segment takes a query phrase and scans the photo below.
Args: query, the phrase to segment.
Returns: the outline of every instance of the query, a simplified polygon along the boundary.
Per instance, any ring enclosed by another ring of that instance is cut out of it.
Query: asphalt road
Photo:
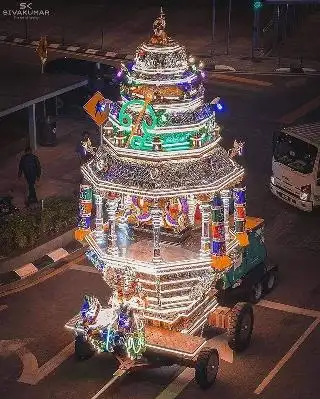
[[[265,232],[269,255],[280,267],[280,284],[259,306],[255,306],[255,327],[252,344],[248,350],[240,355],[235,355],[232,363],[222,362],[215,386],[205,392],[200,391],[192,379],[191,370],[177,367],[141,371],[126,377],[121,384],[102,394],[99,398],[169,399],[177,398],[184,399],[218,397],[222,399],[280,398],[285,399],[318,398],[318,379],[320,319],[319,212],[305,214],[272,197],[268,188],[271,166],[272,132],[281,125],[279,120],[294,111],[318,96],[319,77],[247,76],[251,81],[228,80],[208,75],[207,96],[211,98],[220,94],[226,109],[218,117],[223,127],[224,142],[227,149],[235,138],[246,141],[242,162],[247,169],[248,215],[264,217],[266,224]],[[83,295],[91,292],[102,299],[108,297],[109,291],[99,275],[92,272],[85,261],[80,259],[65,272],[16,294],[0,298],[0,397],[20,399],[91,399],[110,379],[116,365],[109,355],[100,355],[82,363],[76,362],[72,356],[72,334],[64,329],[64,325],[79,309]],[[296,122],[320,119],[319,109],[310,109],[310,113],[299,117]]]
[[[195,2],[186,0],[174,1],[155,0],[146,2],[142,0],[134,2],[130,1],[114,2],[106,0],[98,4],[91,2],[84,4],[80,2],[69,2],[52,4],[52,1],[41,1],[41,8],[50,10],[50,15],[34,20],[21,20],[8,16],[0,15],[1,27],[0,31],[15,35],[22,38],[27,37],[37,41],[40,35],[47,35],[51,42],[56,42],[88,44],[94,48],[101,48],[126,52],[135,51],[137,45],[146,39],[152,30],[152,23],[159,14],[162,5],[166,13],[168,32],[174,34],[177,39],[187,44],[191,51],[208,54],[212,48],[212,2],[207,0],[197,0],[197,7],[193,7]],[[246,54],[250,55],[250,47],[251,27],[253,15],[251,8],[233,1],[232,14],[232,31],[231,48],[235,49],[245,40],[245,44],[248,45]],[[225,51],[226,41],[226,20],[227,5],[224,0],[216,0],[215,40],[215,51]],[[271,7],[265,7],[264,10],[269,16]],[[33,3],[33,9],[40,8],[39,4]],[[12,3],[11,6],[5,8],[15,8]],[[190,29],[194,34],[190,36]]]

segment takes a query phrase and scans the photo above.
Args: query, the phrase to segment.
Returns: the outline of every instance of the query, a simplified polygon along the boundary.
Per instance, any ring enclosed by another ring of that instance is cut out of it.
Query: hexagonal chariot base
[[[98,257],[103,267],[102,272],[104,276],[110,268],[123,273],[129,268],[134,272],[142,287],[144,293],[148,299],[148,303],[143,315],[147,323],[179,331],[192,329],[194,324],[203,319],[203,315],[210,311],[216,304],[214,283],[222,274],[212,271],[210,254],[203,256],[199,253],[184,248],[177,244],[161,244],[161,259],[153,260],[153,240],[140,237],[126,248],[119,249],[118,253],[108,253],[107,240],[107,235],[103,237],[94,231],[85,237],[90,247]],[[233,237],[227,247],[227,253],[238,247],[238,241]]]

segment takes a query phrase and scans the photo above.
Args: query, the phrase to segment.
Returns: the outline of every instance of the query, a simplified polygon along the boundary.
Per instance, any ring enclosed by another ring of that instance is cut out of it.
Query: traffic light
[[[263,5],[262,1],[255,1],[254,0],[253,5],[254,10],[258,10],[261,9]]]

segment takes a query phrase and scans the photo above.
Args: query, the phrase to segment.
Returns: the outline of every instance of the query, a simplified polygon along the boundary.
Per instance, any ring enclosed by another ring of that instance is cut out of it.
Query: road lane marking
[[[293,355],[298,349],[300,346],[314,330],[319,324],[320,322],[320,318],[316,318],[313,322],[294,344],[290,349],[281,359],[271,371],[264,379],[254,392],[254,393],[258,395],[262,393],[263,391],[272,380],[278,373],[280,370],[285,364]]]
[[[0,305],[0,312],[6,310],[8,307],[8,305]]]
[[[91,273],[100,274],[100,273],[96,268],[92,266],[88,266],[74,263],[70,268],[70,270],[76,270]]]
[[[320,311],[313,310],[311,309],[307,309],[293,306],[280,303],[266,300],[261,300],[256,304],[259,306],[290,313],[306,316],[317,318],[320,318]]]
[[[228,65],[218,64],[216,64],[214,68],[215,68],[216,72],[217,71],[221,70],[220,71],[224,70],[225,71],[229,71],[236,72],[236,69]]]
[[[76,51],[81,48],[78,46],[70,46],[65,50],[70,51]]]
[[[288,113],[282,117],[278,120],[279,123],[288,124],[290,124],[294,122],[298,119],[304,116],[310,112],[314,110],[320,106],[320,96],[319,96],[315,98],[306,103],[297,109]]]
[[[244,78],[239,76],[229,75],[228,75],[217,73],[218,74],[214,74],[214,78],[223,80],[230,81],[247,84],[256,85],[254,86],[268,87],[273,86],[273,83],[265,81],[260,81],[260,80]]]
[[[194,368],[187,367],[154,399],[175,399],[185,388],[194,378]],[[206,347],[209,347],[217,349],[219,353],[219,357],[224,360],[231,363],[233,362],[233,352],[228,344],[225,336],[222,334],[207,341]],[[116,375],[107,383],[92,397],[89,399],[96,399],[116,382],[118,378],[123,376],[126,372],[125,371],[117,375]]]
[[[21,351],[20,355],[23,365],[23,369],[22,373],[17,381],[31,385],[35,385],[52,372],[66,360],[74,353],[74,342],[72,342],[63,349],[50,360],[40,367],[38,367],[38,362],[34,354],[33,355],[30,351],[24,350]]]
[[[99,50],[95,49],[90,49],[90,48],[86,50],[85,53],[88,54],[93,54],[93,55],[97,53]]]
[[[194,378],[195,373],[193,368],[189,368],[187,367],[154,399],[173,399],[177,397],[187,386]]]
[[[29,338],[25,338],[27,339],[18,339],[4,340],[0,340],[0,355],[5,356],[12,353],[18,353],[19,349],[20,350],[29,342],[33,340]]]
[[[96,399],[118,380],[121,376],[122,377],[125,372],[126,371],[122,372],[124,373],[118,374],[114,376],[94,395],[91,399]]]
[[[109,57],[114,58],[118,55],[117,54],[116,52],[107,52],[103,55],[106,57],[111,58]]]
[[[60,44],[56,43],[50,43],[48,47],[55,49],[58,49],[60,46]]]
[[[186,387],[194,378],[194,368],[189,368],[187,367],[154,399],[175,399]],[[220,359],[224,360],[231,363],[233,362],[233,352],[229,346],[226,339],[225,334],[220,335],[207,341],[207,346],[218,350]]]

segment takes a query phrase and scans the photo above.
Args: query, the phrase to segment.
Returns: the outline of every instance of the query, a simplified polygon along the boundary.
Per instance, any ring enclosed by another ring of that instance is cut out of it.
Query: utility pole
[[[230,49],[230,39],[231,21],[231,16],[232,4],[232,0],[229,0],[228,7],[227,27],[227,39],[226,50],[227,55],[229,55]]]
[[[253,10],[254,14],[253,23],[252,44],[252,59],[256,58],[255,57],[255,51],[258,47],[259,49],[260,41],[260,11],[263,5],[261,1],[257,1],[253,0]]]
[[[214,52],[214,46],[215,32],[215,28],[216,12],[216,7],[215,0],[212,0],[212,55]]]
[[[101,50],[103,50],[104,40],[104,30],[105,29],[101,28]]]
[[[274,22],[273,33],[273,50],[275,50],[279,43],[279,39],[280,31],[279,26],[280,28],[280,7],[278,4],[274,9],[274,14],[273,18]]]
[[[28,26],[27,19],[24,19],[25,34],[25,39],[27,42],[28,38]]]

